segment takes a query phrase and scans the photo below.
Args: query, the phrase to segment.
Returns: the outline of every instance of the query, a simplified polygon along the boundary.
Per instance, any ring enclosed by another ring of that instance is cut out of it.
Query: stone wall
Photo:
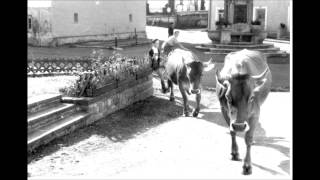
[[[116,111],[124,108],[133,103],[147,98],[153,95],[153,84],[151,71],[147,71],[144,75],[140,75],[137,79],[133,79],[134,83],[119,83],[118,87],[110,90],[104,93],[99,96],[91,98],[83,97],[79,98],[67,97],[63,97],[62,101],[66,103],[74,103],[80,106],[82,110],[91,113],[91,116],[87,120],[86,125],[90,124]]]
[[[72,36],[58,37],[54,37],[52,41],[48,44],[46,45],[51,46],[58,46],[66,44],[70,44],[77,43],[95,41],[110,41],[115,39],[116,36],[119,39],[132,39],[136,36],[135,35],[134,29],[132,32],[128,32],[109,34],[104,34],[90,35]],[[144,31],[138,31],[140,32],[136,32],[137,38],[146,38],[146,32]]]

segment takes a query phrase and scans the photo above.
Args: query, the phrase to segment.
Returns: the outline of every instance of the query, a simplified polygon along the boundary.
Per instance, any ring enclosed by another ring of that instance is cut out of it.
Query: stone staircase
[[[86,120],[90,115],[89,113],[81,111],[79,107],[74,104],[64,103],[61,102],[61,95],[52,94],[54,95],[47,95],[37,96],[36,98],[28,99],[28,152],[32,151],[36,148],[41,145],[46,144],[55,138],[60,137],[67,134],[71,132],[77,128],[86,125]]]
[[[224,58],[228,53],[238,51],[243,49],[247,49],[259,51],[265,54],[267,58],[268,62],[276,59],[279,62],[289,62],[290,55],[286,52],[285,51],[281,51],[280,48],[276,47],[275,48],[273,44],[266,44],[268,43],[262,44],[256,44],[245,42],[232,42],[234,43],[226,44],[206,44],[195,46],[195,48],[199,50],[204,52],[206,54],[211,56],[214,60],[219,62],[223,62]]]

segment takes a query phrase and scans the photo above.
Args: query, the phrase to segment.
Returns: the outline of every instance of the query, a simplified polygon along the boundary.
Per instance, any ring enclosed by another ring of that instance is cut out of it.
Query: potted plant
[[[230,29],[231,27],[231,23],[228,21],[224,21],[223,23],[224,27]]]
[[[261,23],[259,20],[254,20],[256,21],[252,21],[251,24],[251,32],[254,33],[258,33],[262,30]]]
[[[208,36],[210,40],[214,43],[219,43],[220,41],[221,30],[208,30]]]
[[[223,26],[225,23],[224,21],[220,20],[218,22],[217,20],[215,24],[216,26],[216,30],[221,30]]]

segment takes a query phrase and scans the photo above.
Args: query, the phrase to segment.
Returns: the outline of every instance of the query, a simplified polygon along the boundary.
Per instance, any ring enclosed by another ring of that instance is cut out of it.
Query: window
[[[132,14],[129,14],[129,22],[132,22]]]
[[[217,7],[216,10],[215,21],[220,21],[224,19],[224,9],[221,7]]]
[[[261,22],[262,27],[265,29],[267,28],[267,7],[254,7],[253,18],[253,20],[257,20]]]
[[[30,14],[28,17],[28,30],[31,30],[32,28],[32,16]]]
[[[223,9],[219,9],[218,12],[218,20],[221,21],[224,19],[224,10]]]
[[[74,23],[78,23],[78,13],[74,13]]]

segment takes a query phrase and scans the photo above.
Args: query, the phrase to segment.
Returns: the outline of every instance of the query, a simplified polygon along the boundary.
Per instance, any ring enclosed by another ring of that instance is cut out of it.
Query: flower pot
[[[208,36],[210,40],[214,43],[220,43],[221,31],[219,30],[209,30],[208,32]]]
[[[264,40],[267,36],[267,32],[263,30],[261,31],[260,32],[255,34],[254,37],[254,43],[258,44],[262,44]]]
[[[255,34],[259,34],[261,30],[262,31],[263,30],[261,25],[251,25],[251,33]]]
[[[231,31],[233,30],[229,29],[223,29],[221,32],[220,43],[223,44],[229,44],[231,41]]]

